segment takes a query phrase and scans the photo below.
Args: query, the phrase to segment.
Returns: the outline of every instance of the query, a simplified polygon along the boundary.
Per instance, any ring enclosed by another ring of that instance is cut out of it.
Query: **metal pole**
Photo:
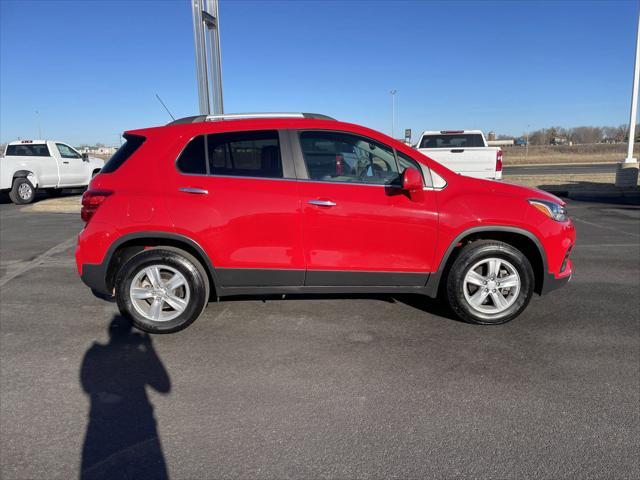
[[[391,133],[391,138],[395,138],[394,132],[395,130],[395,96],[398,90],[394,89],[390,91],[390,93],[392,97],[392,112]]]
[[[637,117],[638,88],[640,69],[640,65],[639,61],[640,53],[640,16],[639,16],[637,29],[636,42],[635,62],[634,67],[634,75],[632,93],[632,97],[630,113],[629,130],[629,140],[627,156],[624,163],[630,163],[635,162],[633,155],[633,151],[635,136],[635,130]]]
[[[219,15],[218,0],[192,0],[192,7],[196,64],[196,72],[198,88],[200,115],[223,114],[221,66],[219,27]]]

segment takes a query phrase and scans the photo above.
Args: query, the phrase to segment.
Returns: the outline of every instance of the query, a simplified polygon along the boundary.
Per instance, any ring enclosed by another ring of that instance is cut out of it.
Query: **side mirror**
[[[412,167],[407,167],[404,171],[402,175],[402,188],[405,190],[410,192],[418,190],[422,190],[423,186],[423,182],[422,177],[420,173],[416,168]]]
[[[82,153],[81,156],[82,156],[82,160],[85,162],[89,162],[89,157],[88,153]]]

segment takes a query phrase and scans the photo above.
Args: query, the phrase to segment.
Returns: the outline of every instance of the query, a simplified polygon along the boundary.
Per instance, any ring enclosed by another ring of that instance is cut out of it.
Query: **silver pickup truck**
[[[33,201],[37,189],[44,189],[51,195],[57,195],[65,188],[74,188],[87,186],[94,175],[98,173],[104,164],[103,160],[89,157],[85,154],[81,154],[67,144],[58,141],[36,140],[22,140],[11,142],[7,145],[3,156],[0,160],[0,191],[8,192],[12,201],[17,204],[25,204]]]

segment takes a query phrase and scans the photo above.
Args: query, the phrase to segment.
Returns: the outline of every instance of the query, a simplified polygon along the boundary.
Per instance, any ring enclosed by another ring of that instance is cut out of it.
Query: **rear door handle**
[[[464,151],[464,149],[451,149],[450,152],[453,153],[463,153]]]
[[[191,187],[183,187],[179,189],[182,192],[193,194],[201,194],[205,195],[208,194],[208,190],[199,188]]]
[[[65,164],[69,164],[69,161],[64,161],[61,163]]]
[[[312,205],[320,206],[325,207],[331,207],[336,206],[336,203],[332,201],[328,200],[322,200],[317,199],[313,200],[309,200],[308,203]]]

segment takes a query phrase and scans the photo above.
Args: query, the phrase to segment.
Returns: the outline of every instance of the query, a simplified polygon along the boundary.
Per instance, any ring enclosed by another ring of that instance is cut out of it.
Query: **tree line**
[[[566,128],[558,126],[540,129],[530,132],[529,136],[529,143],[532,145],[546,145],[555,143],[557,139],[563,139],[574,144],[611,143],[619,143],[628,141],[628,125],[621,125],[616,127],[610,126],[583,126],[571,128]],[[497,139],[508,139],[513,138],[512,136],[498,135]],[[640,133],[640,123],[636,127],[636,139]],[[526,139],[526,134],[521,137]]]

